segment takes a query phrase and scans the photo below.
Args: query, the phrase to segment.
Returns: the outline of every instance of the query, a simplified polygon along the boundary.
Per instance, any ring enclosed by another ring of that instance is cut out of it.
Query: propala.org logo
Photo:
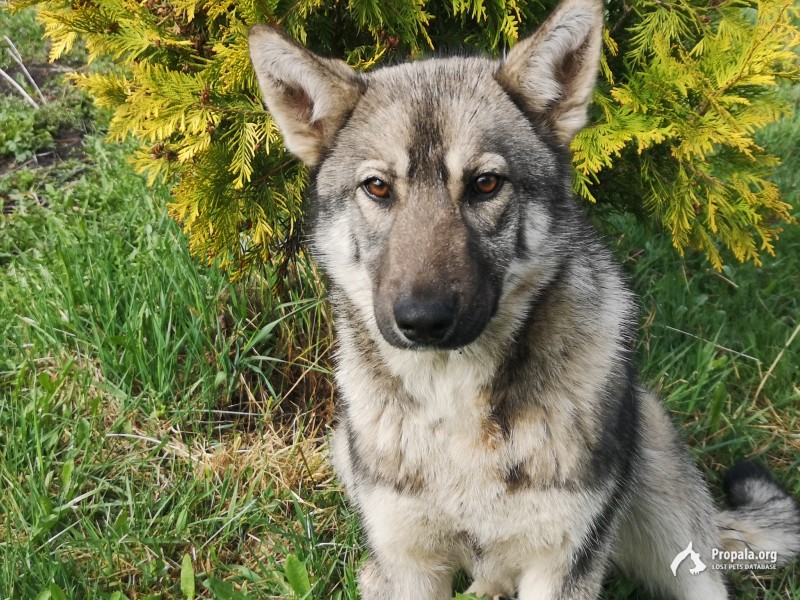
[[[693,561],[693,566],[689,571],[691,575],[696,575],[706,570],[707,566],[702,561],[699,554],[693,550],[692,544],[691,540],[686,549],[681,552],[675,557],[670,566],[671,569],[674,576],[677,576],[677,570],[682,562],[688,557]]]

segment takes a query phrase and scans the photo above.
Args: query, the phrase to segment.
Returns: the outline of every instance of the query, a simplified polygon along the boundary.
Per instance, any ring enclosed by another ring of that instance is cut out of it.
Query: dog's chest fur
[[[332,446],[335,467],[374,534],[390,536],[394,545],[452,554],[452,560],[466,567],[490,554],[499,555],[511,570],[516,557],[571,544],[585,527],[578,513],[591,514],[593,490],[585,485],[587,463],[595,443],[597,405],[590,399],[598,395],[588,391],[610,367],[603,359],[591,359],[595,344],[603,345],[607,340],[588,341],[582,350],[569,349],[582,377],[576,382],[565,376],[545,383],[527,382],[526,398],[505,400],[516,404],[512,420],[499,406],[495,385],[505,359],[500,352],[485,348],[455,352],[407,353],[385,346],[348,320],[340,320],[341,349],[337,379],[345,404]]]

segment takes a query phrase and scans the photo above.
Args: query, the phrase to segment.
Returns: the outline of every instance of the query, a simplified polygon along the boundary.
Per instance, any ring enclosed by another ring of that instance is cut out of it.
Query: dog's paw
[[[513,595],[513,590],[509,590],[507,586],[500,583],[484,581],[474,581],[465,593],[474,595],[492,600],[510,600]]]
[[[361,568],[358,575],[358,583],[362,600],[392,600],[393,595],[390,583],[382,573],[376,560],[371,557]]]

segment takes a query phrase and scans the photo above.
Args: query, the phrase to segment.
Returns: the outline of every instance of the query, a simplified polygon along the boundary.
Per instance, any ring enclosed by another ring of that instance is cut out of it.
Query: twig
[[[267,172],[266,174],[259,178],[251,181],[250,184],[252,186],[258,185],[266,181],[273,175],[294,163],[298,159],[292,158],[281,164]]]
[[[46,100],[37,84],[23,63],[21,55],[12,41],[6,34],[3,37],[9,47],[7,49],[9,53],[22,70],[27,78],[36,91],[38,96],[40,99],[42,104],[46,104]]]
[[[0,75],[16,89],[23,97],[33,108],[37,109],[40,107],[29,94],[9,75],[4,70],[0,68]]]
[[[149,442],[156,445],[160,445],[164,441],[155,438],[139,435],[132,434],[118,433],[108,433],[104,436],[107,438],[122,438],[139,440]]]
[[[739,289],[740,286],[730,279],[724,276],[718,272],[717,271],[713,271],[714,276],[715,275],[736,289]]]
[[[612,36],[622,24],[628,16],[633,9],[633,7],[627,2],[623,2],[623,11],[621,15],[615,24],[611,28],[608,35]]]
[[[729,352],[747,359],[754,361],[760,365],[761,361],[757,358],[752,356],[721,345],[691,333],[666,325],[662,325],[662,327],[668,330],[686,335],[704,342],[711,344],[718,349],[727,352]]]
[[[281,18],[276,20],[275,24],[282,27],[284,20],[302,4],[302,0],[299,0],[293,4],[284,14]]]
[[[798,324],[772,363],[762,379],[753,397],[754,404],[767,381],[767,380],[782,357],[787,349],[792,343],[800,331],[800,324]]]

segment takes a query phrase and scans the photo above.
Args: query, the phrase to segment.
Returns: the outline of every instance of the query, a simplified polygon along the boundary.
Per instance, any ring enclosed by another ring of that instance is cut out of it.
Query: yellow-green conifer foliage
[[[319,53],[341,57],[358,70],[432,53],[464,48],[497,55],[535,27],[556,2],[530,3],[520,0],[217,0],[11,0],[14,7],[36,5],[52,44],[51,58],[56,59],[80,38],[86,41],[91,59],[110,56],[117,68],[73,77],[77,84],[91,92],[99,104],[114,110],[109,135],[121,140],[132,136],[141,143],[133,161],[152,180],[162,177],[173,184],[171,214],[183,224],[195,254],[239,273],[254,264],[275,259],[297,248],[301,230],[301,197],[306,177],[302,166],[283,150],[279,134],[269,115],[264,111],[247,53],[247,27],[257,23],[280,24],[293,36]],[[782,223],[791,222],[789,208],[768,176],[779,160],[757,145],[753,134],[788,111],[775,92],[780,81],[798,79],[798,11],[792,0],[612,0],[608,3],[603,76],[595,98],[593,123],[573,143],[577,192],[589,201],[614,204],[641,213],[668,233],[679,252],[691,246],[703,250],[715,267],[720,268],[725,247],[740,261],[759,262],[759,254],[769,252]]]

